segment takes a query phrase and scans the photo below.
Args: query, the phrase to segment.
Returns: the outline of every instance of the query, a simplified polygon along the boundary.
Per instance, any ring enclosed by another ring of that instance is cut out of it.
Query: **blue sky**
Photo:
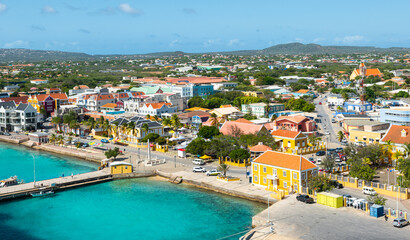
[[[390,47],[410,47],[410,33],[408,29],[410,20],[407,16],[410,8],[410,1],[401,0],[387,1],[378,0],[346,1],[296,0],[292,1],[262,0],[245,1],[239,0],[211,0],[195,1],[175,0],[171,1],[151,0],[138,1],[122,0],[66,0],[0,0],[0,48],[23,48],[83,52],[91,54],[125,54],[180,50],[188,52],[224,51],[250,49],[262,49],[273,45],[292,42],[313,43],[324,45],[344,45]]]

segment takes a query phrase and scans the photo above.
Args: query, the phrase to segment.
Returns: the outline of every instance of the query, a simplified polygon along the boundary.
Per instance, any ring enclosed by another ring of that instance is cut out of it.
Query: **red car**
[[[322,105],[322,102],[319,102],[319,105]]]

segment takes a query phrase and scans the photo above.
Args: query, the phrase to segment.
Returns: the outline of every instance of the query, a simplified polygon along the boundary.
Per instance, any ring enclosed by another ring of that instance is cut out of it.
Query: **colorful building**
[[[295,131],[283,130],[276,130],[271,133],[276,142],[278,146],[278,151],[294,154],[307,154],[316,152],[325,149],[326,147],[324,142],[320,142],[313,146],[308,144],[308,137],[300,131],[299,132]]]
[[[362,120],[345,120],[343,124],[344,128],[348,130],[348,139],[352,142],[363,142],[367,144],[378,143],[382,138],[390,126],[390,123],[384,123],[376,121]]]
[[[244,91],[242,92],[244,96],[248,96],[253,97],[263,98],[264,96],[263,92],[257,91]]]
[[[409,143],[410,143],[410,127],[408,126],[391,125],[384,137],[381,139],[380,143],[383,144],[388,145],[389,150],[393,153],[393,157],[395,158],[394,156],[396,152],[400,152],[402,154],[406,153],[405,152],[405,145]]]
[[[277,130],[286,130],[298,132],[300,131],[306,133],[312,132],[316,130],[316,122],[304,116],[300,115],[295,115],[291,116],[280,116],[271,123],[265,124],[268,130],[276,131]]]
[[[275,113],[279,111],[283,111],[286,109],[285,108],[284,104],[274,104],[258,103],[254,103],[252,104],[242,104],[241,107],[242,112],[246,114],[251,114],[257,117],[269,117],[269,118]]]
[[[252,161],[252,184],[263,187],[267,190],[277,192],[283,192],[286,194],[293,192],[300,193],[302,187],[306,187],[310,179],[318,173],[318,167],[305,158],[301,156],[278,152],[272,151],[267,151]]]
[[[367,69],[367,68],[364,63],[360,63],[359,68],[354,70],[350,76],[350,80],[354,80],[357,78],[355,77],[361,76],[365,77],[372,76],[376,76],[381,78],[383,75],[378,68],[372,69]]]
[[[110,168],[111,174],[116,174],[131,173],[133,172],[133,168],[132,164],[124,162],[114,162],[110,163]]]

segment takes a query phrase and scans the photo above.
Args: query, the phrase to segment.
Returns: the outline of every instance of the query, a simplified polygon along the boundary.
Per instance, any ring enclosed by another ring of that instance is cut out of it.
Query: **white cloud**
[[[182,41],[177,39],[175,40],[174,40],[171,42],[169,44],[170,47],[173,47],[177,45],[179,45],[183,42]]]
[[[295,41],[298,42],[303,42],[304,39],[300,38],[295,38]]]
[[[352,36],[347,36],[340,38],[341,37],[335,38],[336,43],[337,42],[348,43],[359,42],[364,40],[364,37],[359,35],[356,35]]]
[[[26,47],[28,46],[28,42],[27,41],[19,40],[15,40],[17,41],[6,43],[4,46],[4,48],[17,48]]]
[[[124,13],[136,16],[138,15],[142,15],[143,13],[143,11],[136,9],[132,7],[127,3],[123,3],[119,5],[119,7],[120,11],[124,12]]]
[[[7,6],[4,4],[0,3],[0,13],[2,13],[6,11],[7,10]]]
[[[314,44],[315,43],[320,42],[327,40],[324,38],[317,38],[313,39]]]
[[[219,44],[220,42],[220,40],[218,39],[210,39],[206,41],[205,41],[203,45],[205,46],[203,47],[207,47],[215,44]]]
[[[230,41],[229,39],[228,46],[232,46],[237,44],[241,41],[238,39],[231,39]]]
[[[52,14],[57,13],[56,9],[50,6],[45,6],[42,8],[42,12],[45,13],[47,13]]]

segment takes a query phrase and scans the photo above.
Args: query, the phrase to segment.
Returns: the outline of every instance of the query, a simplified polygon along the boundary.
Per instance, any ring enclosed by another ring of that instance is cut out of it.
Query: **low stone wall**
[[[152,170],[146,170],[144,171],[138,171],[131,173],[117,174],[113,174],[112,177],[114,179],[139,178],[145,177],[149,177],[156,176],[156,171]]]
[[[34,149],[46,151],[58,154],[80,158],[89,161],[94,161],[92,162],[100,163],[102,159],[105,159],[103,157],[87,152],[80,152],[79,150],[73,149],[67,149],[58,147],[54,147],[49,145],[39,145],[37,146],[33,146]]]

